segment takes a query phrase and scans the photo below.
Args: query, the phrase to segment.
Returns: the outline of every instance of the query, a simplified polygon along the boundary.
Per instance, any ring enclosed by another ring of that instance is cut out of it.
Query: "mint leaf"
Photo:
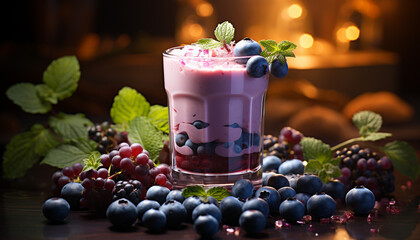
[[[88,158],[82,160],[84,166],[82,171],[88,171],[92,169],[97,169],[102,165],[100,157],[102,155],[97,151],[95,151],[91,153]]]
[[[29,131],[14,136],[6,147],[3,157],[3,177],[11,179],[18,178],[24,176],[27,170],[40,160],[41,156],[45,155],[49,150],[55,147],[58,143],[57,139],[50,131],[39,124],[34,124]]]
[[[276,52],[274,51],[278,50],[276,41],[272,40],[262,40],[258,42],[264,47],[266,51],[271,52]]]
[[[382,125],[382,117],[378,114],[375,113],[371,111],[362,111],[357,113],[353,116],[352,120],[355,125],[359,130],[360,136],[365,137],[371,133],[378,132]]]
[[[55,93],[48,85],[44,84],[37,84],[35,87],[38,95],[41,99],[48,102],[52,104],[56,104],[58,103],[58,99]]]
[[[285,56],[282,55],[282,54],[278,54],[280,55],[277,55],[277,58],[282,65],[285,65],[286,64],[286,60]]]
[[[94,124],[89,120],[82,114],[76,114],[72,115],[72,114],[59,113],[57,117],[49,117],[49,123],[52,129],[58,134],[65,140],[69,140],[81,138],[87,138],[87,132],[86,127]]]
[[[231,193],[226,189],[222,187],[212,187],[206,191],[207,195],[210,196],[214,197],[218,202],[222,201],[225,197],[230,196],[231,196]]]
[[[159,105],[153,105],[152,107],[151,105],[150,111],[148,115],[148,117],[155,126],[160,130],[168,134],[169,134],[169,120],[168,107],[164,107]]]
[[[283,52],[282,55],[285,57],[295,57],[295,54],[294,53],[290,51],[285,51],[287,52]]]
[[[133,119],[138,116],[145,116],[149,113],[150,105],[147,101],[144,96],[137,92],[136,90],[129,87],[123,87],[119,92],[117,96],[115,96],[113,104],[110,113],[112,119],[114,123],[120,124],[129,122]]]
[[[332,155],[331,149],[329,145],[324,143],[320,140],[314,138],[308,137],[304,137],[301,141],[300,143],[302,147],[304,157],[308,162],[312,160],[317,160],[322,164],[326,163],[330,161],[331,161]]]
[[[419,161],[415,151],[408,143],[400,141],[394,141],[385,145],[384,150],[386,154],[391,160],[395,168],[402,174],[409,177],[413,180],[417,178],[420,173]]]
[[[377,132],[372,132],[374,133],[369,133],[367,136],[363,137],[362,138],[363,141],[376,141],[387,138],[388,137],[392,136],[392,134],[391,133]]]
[[[216,38],[219,42],[228,44],[233,40],[234,36],[235,30],[232,24],[227,21],[225,21],[217,26],[214,32],[214,34]]]
[[[82,139],[77,141],[72,141],[71,143],[65,144],[60,145],[53,149],[49,151],[45,158],[41,162],[41,164],[47,164],[55,167],[62,168],[73,165],[75,163],[81,163],[84,159],[88,158],[95,150],[96,144],[93,140]]]
[[[297,45],[289,41],[285,40],[281,42],[278,45],[278,49],[279,49],[281,53],[288,52],[295,50],[297,47]]]
[[[195,44],[204,49],[211,49],[219,47],[222,47],[223,45],[222,43],[210,38],[199,39]]]
[[[52,62],[47,68],[44,72],[43,77],[43,82],[50,88],[55,92],[56,97],[60,100],[70,97],[77,87],[80,76],[79,64],[77,58],[74,56],[67,56],[56,59]]]
[[[322,168],[323,166],[321,162],[317,160],[312,160],[308,161],[306,166],[305,167],[305,172],[309,173],[318,174],[318,173]]]
[[[191,196],[206,197],[207,197],[207,194],[205,190],[202,186],[196,185],[192,186],[187,186],[187,187],[183,189],[182,194],[185,198],[187,198]]]
[[[266,58],[267,62],[270,64],[276,60],[277,60],[283,65],[287,64],[286,63],[286,57],[296,57],[292,50],[296,49],[297,45],[289,41],[283,41],[278,44],[273,40],[262,40],[258,42],[264,47],[264,48],[260,55]]]
[[[51,105],[48,101],[43,101],[39,95],[38,97],[37,89],[35,85],[31,83],[19,83],[10,87],[6,92],[7,97],[11,100],[16,104],[21,107],[23,111],[30,113],[48,113],[51,109]]]
[[[150,159],[157,163],[160,151],[163,147],[163,142],[162,138],[164,134],[152,124],[151,120],[145,117],[135,117],[129,124],[128,132],[128,136],[131,143],[138,143],[142,145],[144,149],[148,151],[150,155]]]
[[[326,181],[329,181],[330,179],[331,178],[336,178],[341,176],[341,171],[339,167],[334,165],[330,163],[326,163],[328,164],[324,164],[324,168],[329,179]]]

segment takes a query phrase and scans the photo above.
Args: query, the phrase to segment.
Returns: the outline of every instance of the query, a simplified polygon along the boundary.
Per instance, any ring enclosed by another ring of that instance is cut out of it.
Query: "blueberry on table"
[[[141,220],[143,225],[153,232],[158,232],[162,230],[165,227],[166,223],[166,214],[161,211],[157,209],[151,209],[147,210],[143,215]]]
[[[211,238],[216,234],[219,229],[219,222],[211,215],[201,215],[197,217],[197,218],[194,222],[193,229],[203,238]]]
[[[246,65],[246,68],[248,75],[255,78],[259,78],[263,76],[267,73],[268,69],[268,64],[267,60],[263,57],[261,56],[252,56],[248,61]]]
[[[136,206],[127,199],[123,198],[122,198],[110,204],[106,212],[106,215],[110,221],[115,227],[120,228],[126,228],[131,226],[137,219],[137,215]]]
[[[277,171],[282,162],[281,159],[276,156],[267,156],[263,158],[263,172],[272,171]]]
[[[312,196],[308,199],[306,207],[308,212],[312,217],[316,219],[327,218],[331,217],[334,213],[336,209],[336,204],[333,198],[330,196],[324,193],[320,193]]]
[[[153,208],[157,209],[161,206],[157,201],[153,200],[146,200],[148,199],[144,200],[137,204],[136,210],[139,222],[140,221],[142,221],[142,216],[143,218],[144,213],[150,209],[154,209]],[[166,218],[165,221],[166,223]]]
[[[306,206],[308,199],[312,196],[306,193],[298,193],[293,197],[298,200],[304,204],[306,210]]]
[[[232,196],[228,196],[223,199],[220,203],[220,210],[222,214],[222,222],[225,224],[229,225],[234,226],[238,225],[239,218],[242,212],[242,207],[244,203],[242,202],[237,198]]]
[[[283,175],[292,174],[303,174],[304,172],[304,166],[302,161],[298,159],[291,159],[293,160],[288,160],[284,162],[279,166],[278,171],[279,174],[285,174]]]
[[[65,199],[61,198],[50,198],[43,203],[42,210],[44,215],[49,221],[54,222],[62,222],[68,215],[70,211],[70,206],[68,202]]]
[[[154,200],[158,202],[159,204],[163,204],[166,200],[166,198],[170,191],[168,188],[162,186],[154,185],[148,189],[146,194],[146,198],[150,200]]]
[[[286,199],[294,197],[296,195],[296,191],[291,187],[285,186],[287,187],[283,187],[279,189],[278,188],[279,195],[280,193],[281,201],[287,200]]]
[[[276,173],[274,172],[263,172],[262,177],[262,186],[266,186],[267,184],[268,179],[273,175]]]
[[[192,220],[192,213],[195,208],[202,203],[200,199],[198,197],[194,196],[190,196],[184,200],[183,204],[187,212],[187,218],[188,220]]]
[[[84,189],[84,187],[80,184],[82,183],[76,183],[72,182],[67,184],[62,188],[61,193],[61,197],[63,198],[69,203],[72,210],[76,210],[80,208],[80,201],[82,197],[82,193]]]
[[[173,190],[169,192],[166,198],[166,201],[173,200],[175,200],[181,203],[183,203],[185,199],[185,197],[183,196],[181,191],[179,190]]]
[[[278,60],[276,59],[270,64],[269,69],[270,73],[274,76],[278,78],[282,78],[286,76],[288,72],[288,65],[287,60],[284,65]]]
[[[222,219],[222,215],[221,211],[218,207],[213,204],[209,203],[202,203],[195,208],[192,213],[192,218],[194,222],[196,218],[201,215],[211,215],[220,223]]]
[[[234,48],[234,56],[237,57],[248,56],[259,55],[262,51],[262,49],[258,42],[255,41],[249,38],[244,38],[237,43]],[[246,58],[242,58],[244,59],[237,59],[236,61],[239,63],[244,64],[246,63],[248,59]]]
[[[247,210],[257,210],[261,212],[266,217],[264,218],[268,218],[269,214],[269,207],[268,203],[264,200],[260,198],[252,198],[254,199],[250,199],[243,204],[242,208],[242,212],[246,211]]]
[[[260,232],[265,228],[266,224],[266,219],[264,215],[260,211],[256,210],[245,210],[241,215],[239,219],[239,223],[240,227],[248,233],[253,234],[259,233]]]
[[[343,183],[337,180],[332,180],[323,185],[322,191],[329,195],[334,199],[342,199],[345,195],[345,187]]]
[[[346,205],[358,215],[364,215],[369,213],[373,208],[375,204],[375,197],[373,193],[368,189],[362,186],[357,186],[349,191],[346,195],[345,199]]]
[[[289,198],[281,203],[279,207],[279,212],[280,216],[284,218],[287,221],[293,223],[302,219],[305,213],[305,208],[304,204],[300,201],[294,198]]]
[[[241,179],[237,181],[236,181],[233,186],[232,189],[232,194],[233,196],[238,198],[244,200],[252,196],[254,191],[254,187],[252,183],[249,179]]]
[[[159,209],[161,211],[166,215],[166,226],[170,228],[177,228],[182,222],[186,221],[187,217],[187,212],[183,204],[175,200],[169,200],[164,203]]]
[[[278,209],[279,206],[281,201],[280,196],[277,190],[272,187],[266,186],[259,188],[255,193],[255,197],[260,198],[264,200],[268,203],[271,215],[272,214],[277,213]]]
[[[274,188],[277,190],[283,187],[285,187],[289,186],[289,182],[287,178],[282,174],[274,174],[268,179],[266,185]]]
[[[304,175],[300,177],[297,181],[296,186],[296,192],[301,193],[306,193],[310,195],[312,195],[318,192],[321,192],[323,184],[319,177],[315,175],[311,174],[304,174]]]

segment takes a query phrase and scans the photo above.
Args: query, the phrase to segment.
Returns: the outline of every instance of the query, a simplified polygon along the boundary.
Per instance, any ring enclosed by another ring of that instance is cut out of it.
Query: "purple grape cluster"
[[[368,148],[363,148],[356,144],[351,146],[348,148],[344,148],[336,152],[336,157],[340,157],[340,167],[342,175],[339,179],[346,187],[347,191],[355,186],[362,185],[370,189],[374,194],[377,199],[388,194],[393,192],[395,188],[392,161],[386,156],[380,156],[375,152]]]
[[[80,173],[79,178],[84,189],[82,193],[81,204],[82,207],[90,209],[94,209],[100,212],[105,211],[108,206],[112,201],[113,191],[115,184],[114,180],[109,178],[108,170],[105,168],[100,168],[99,170],[93,169],[86,171]]]
[[[96,124],[88,128],[88,138],[97,142],[97,150],[103,154],[108,153],[113,150],[121,143],[125,142],[129,142],[127,132],[118,132],[113,128],[111,126],[106,120],[100,124]]]
[[[69,167],[65,167],[61,170],[54,173],[53,172],[52,179],[52,191],[54,196],[60,196],[62,188],[68,183],[73,182],[78,179],[79,174],[81,173],[83,169],[83,165],[80,163],[76,163]]]
[[[280,132],[278,137],[271,135],[265,135],[263,143],[264,149],[263,157],[270,156],[276,156],[282,160],[282,162],[289,159],[298,159],[303,160],[303,154],[300,142],[303,137],[302,133],[290,127],[284,127]]]

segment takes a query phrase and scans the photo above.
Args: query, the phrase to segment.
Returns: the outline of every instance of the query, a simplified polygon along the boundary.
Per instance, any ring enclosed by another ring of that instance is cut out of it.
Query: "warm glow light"
[[[347,28],[343,27],[339,29],[338,29],[336,33],[337,40],[340,42],[347,42],[348,40],[346,36],[346,29]]]
[[[360,32],[359,28],[353,25],[354,26],[349,26],[345,31],[345,35],[348,40],[353,41],[358,39],[360,34]]]
[[[314,41],[313,37],[309,34],[302,34],[299,39],[300,45],[300,46],[304,48],[308,48],[312,47]]]
[[[303,11],[301,6],[297,4],[291,4],[293,5],[289,6],[288,11],[288,16],[291,18],[296,19],[300,17],[301,17],[302,13],[302,11]]]
[[[191,37],[196,38],[202,37],[201,36],[203,32],[203,29],[201,25],[196,23],[192,23],[194,24],[189,25],[188,28],[189,33]]]
[[[212,15],[214,10],[212,5],[210,3],[206,2],[203,2],[198,5],[197,4],[196,11],[197,15],[201,17],[208,17]]]

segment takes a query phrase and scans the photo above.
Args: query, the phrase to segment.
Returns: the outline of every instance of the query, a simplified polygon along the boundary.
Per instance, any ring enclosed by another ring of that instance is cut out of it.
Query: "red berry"
[[[115,183],[112,179],[108,179],[105,181],[104,188],[107,190],[112,191],[115,185]]]
[[[170,182],[167,181],[164,185],[164,187],[169,188],[167,189],[172,190],[173,186]]]
[[[80,176],[78,175],[82,172],[83,168],[83,165],[80,163],[76,163],[72,165],[72,168],[71,166],[74,176]]]
[[[111,161],[113,166],[117,168],[120,168],[120,163],[122,158],[120,157],[122,156],[117,155],[113,157]]]
[[[147,154],[141,153],[137,155],[135,160],[138,165],[147,165],[149,161],[149,156],[145,155]]]
[[[165,174],[163,175],[168,175],[170,174],[170,170],[168,165],[166,164],[161,164],[156,167],[159,168],[161,173]]]
[[[100,161],[103,166],[107,168],[110,166],[111,162],[111,157],[110,159],[109,155],[105,155],[105,153],[102,157],[101,155],[101,161]]]
[[[153,168],[151,168],[149,172],[150,172],[151,177],[154,178],[159,174],[161,173],[160,169],[159,169],[155,167]]]
[[[74,177],[73,170],[69,167],[65,167],[62,169],[63,175],[64,175],[70,178],[73,178]]]
[[[120,163],[121,170],[122,169],[128,171],[129,171],[134,167],[133,162],[130,158],[123,158]]]
[[[125,146],[119,149],[119,155],[123,158],[130,158],[130,157],[132,153],[132,151],[130,147],[126,146]]]
[[[164,185],[167,181],[167,179],[165,175],[161,173],[157,175],[156,175],[155,179],[155,183],[161,186],[165,186]]]
[[[103,179],[107,179],[108,177],[108,170],[106,168],[102,168],[98,170],[98,177]]]
[[[141,153],[142,153],[143,149],[143,148],[140,144],[136,143],[134,143],[129,147],[131,147],[132,153],[133,156],[135,157]]]

